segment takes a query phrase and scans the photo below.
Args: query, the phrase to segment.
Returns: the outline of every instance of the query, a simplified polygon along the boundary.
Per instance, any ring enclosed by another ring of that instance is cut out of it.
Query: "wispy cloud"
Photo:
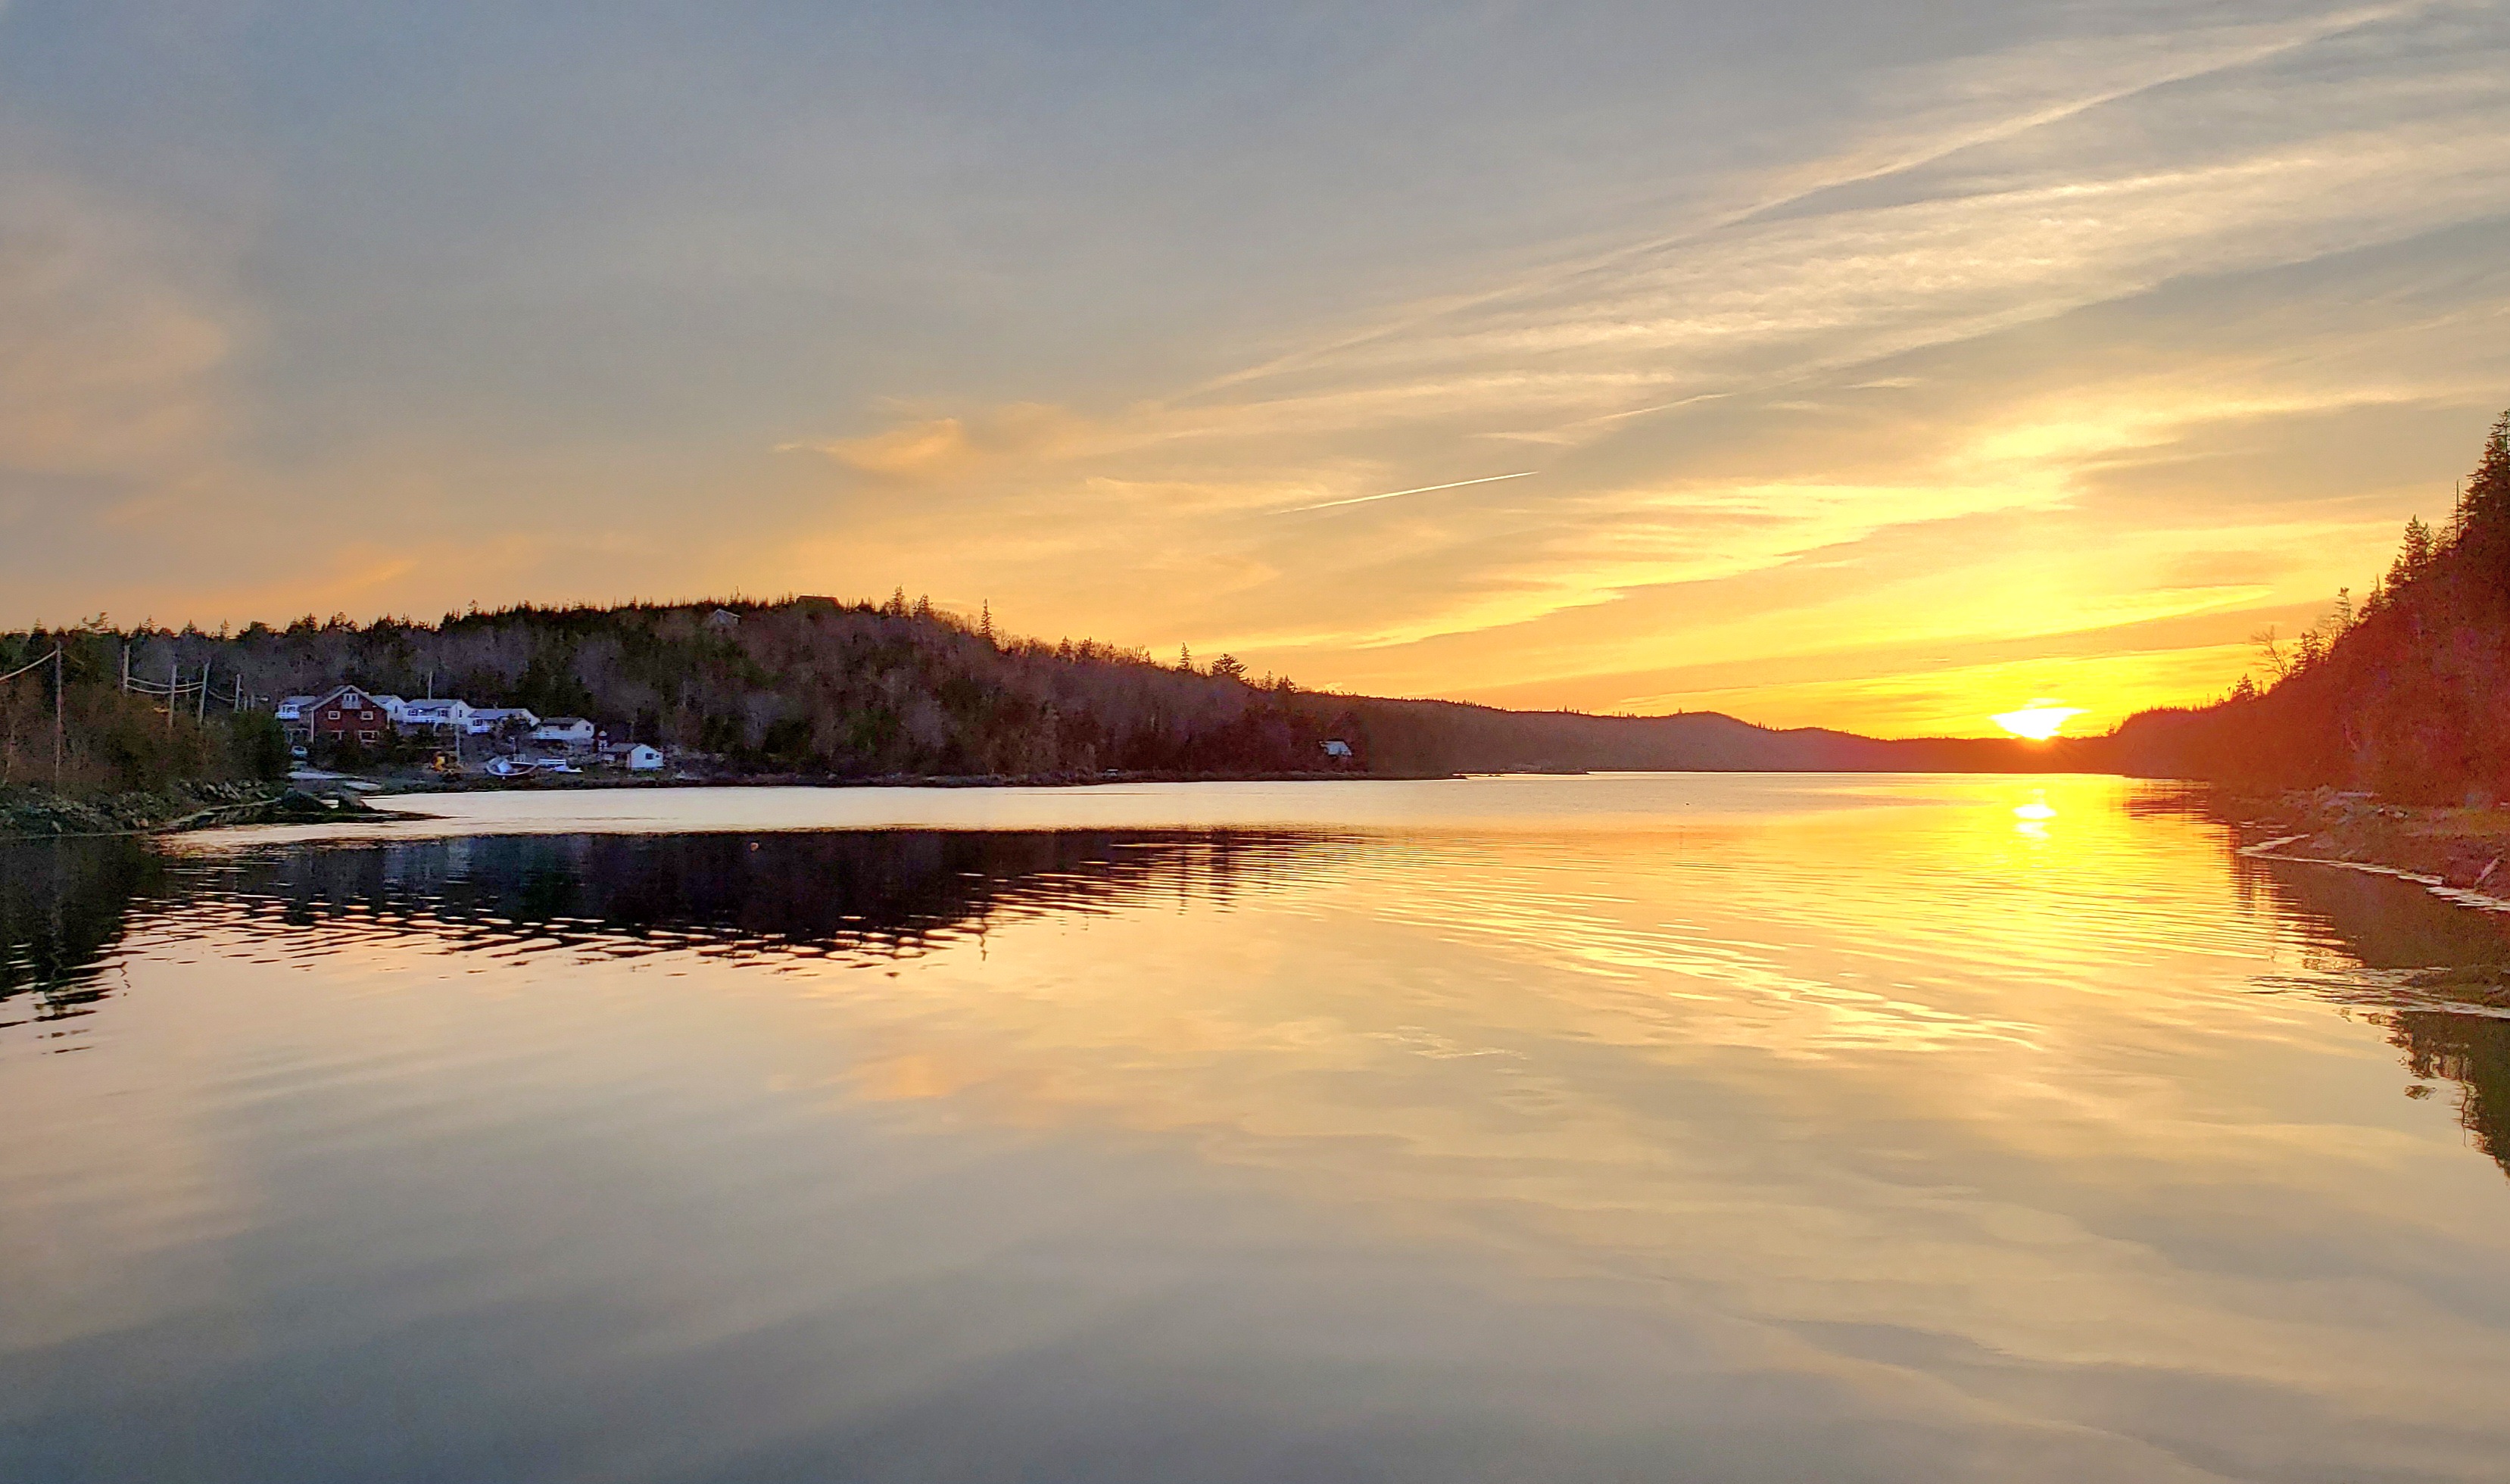
[[[1960,363],[1966,353],[2176,283],[2257,275],[2373,248],[2510,209],[2510,99],[2489,83],[2498,51],[2450,49],[2417,27],[2465,19],[2462,6],[2351,8],[2268,25],[2142,33],[2086,58],[2078,47],[2027,49],[1887,79],[1911,114],[1829,160],[1785,167],[1703,222],[1425,303],[1122,413],[1092,468],[1233,484],[1260,504],[1264,471],[1314,487],[1304,462],[1353,492],[1295,503],[1279,513],[1371,507],[1437,489],[1474,495],[1372,533],[1369,554],[1318,551],[1290,534],[1244,549],[1246,561],[1280,576],[1198,624],[1202,638],[1412,690],[1452,690],[1471,671],[1525,676],[1540,664],[1619,664],[1664,631],[1638,625],[1578,660],[1502,639],[1547,615],[1613,607],[1650,587],[1745,578],[1815,550],[1969,514],[2065,510],[2094,470],[2166,451],[2204,427],[2475,395],[2392,358],[2384,381],[2330,384],[2314,374],[2301,325],[2285,358],[2232,362],[2193,345],[2180,374],[2094,364],[2021,384]],[[1535,441],[1558,452],[1540,502],[1486,503],[1476,487],[1525,476],[1478,476],[1380,492],[1363,483],[1398,458],[1457,463],[1491,437]],[[1008,514],[1072,477],[1048,461],[1008,472],[995,498]],[[2011,613],[1955,600],[1929,622],[1974,631],[2015,622]],[[2079,592],[2049,605],[2104,627],[2137,602]],[[1127,527],[1134,541],[1212,541],[1144,511]],[[1423,652],[1412,673],[1378,661],[1335,666],[1326,656]],[[1424,646],[1477,634],[1493,642],[1434,660]],[[1288,627],[1255,618],[1257,604],[1327,621]],[[1994,554],[1947,549],[1931,558],[1949,571]],[[1800,643],[1765,623],[1768,644]]]
[[[1738,89],[1784,102],[1732,141],[1713,100],[1676,130],[1652,96],[1594,89],[1488,134],[1517,171],[1494,186],[1480,155],[1452,162],[1458,207],[1397,262],[1353,266],[1408,206],[1386,195],[1436,142],[1394,120],[1450,105],[1403,79],[1361,76],[1336,110],[1302,96],[1244,137],[1301,141],[1270,173],[1202,161],[1137,186],[1179,99],[1088,95],[1041,116],[967,97],[813,136],[788,113],[705,142],[702,188],[674,201],[647,185],[524,212],[508,279],[464,262],[454,319],[585,303],[591,348],[510,332],[364,334],[290,369],[235,304],[166,269],[165,241],[82,194],[1,201],[0,458],[57,481],[108,472],[164,510],[359,504],[394,546],[465,518],[513,542],[499,595],[596,596],[717,586],[884,593],[899,581],[1036,629],[1234,652],[1314,682],[1541,703],[1868,706],[1892,724],[1943,729],[1960,685],[2017,684],[2101,709],[2228,682],[2240,614],[2307,602],[2375,566],[2383,532],[2446,479],[2450,438],[2510,394],[2510,272],[2496,248],[2510,210],[2510,19],[2496,4],[2250,1],[2201,8],[2099,0],[2005,13],[1972,35],[1908,27],[1868,66],[1756,53],[1718,59]],[[386,393],[331,370],[408,355],[432,396],[504,363],[552,364],[548,406],[443,395],[460,415],[395,420]],[[877,188],[721,199],[757,164],[833,151]],[[444,562],[403,569],[364,552],[341,560],[383,602],[443,602]],[[0,516],[64,550],[50,485],[0,488]],[[266,269],[267,322],[302,338],[326,318]],[[1314,161],[1347,146],[1350,165],[1386,164],[1348,204]],[[2102,649],[2128,626],[2168,623],[2177,650]],[[366,418],[361,438],[308,437],[316,403]],[[250,550],[335,538],[263,516]],[[621,293],[676,298],[638,340]],[[399,282],[363,285],[359,306],[421,299]],[[1035,138],[1069,113],[1100,132]],[[1367,231],[1311,233],[1335,209]],[[529,129],[536,92],[503,99]],[[205,484],[197,449],[230,460]]]
[[[1409,496],[1529,477],[1535,476],[1536,470],[1511,473],[1325,501],[1313,504],[1291,507],[1276,514],[1288,514],[1367,504]]]

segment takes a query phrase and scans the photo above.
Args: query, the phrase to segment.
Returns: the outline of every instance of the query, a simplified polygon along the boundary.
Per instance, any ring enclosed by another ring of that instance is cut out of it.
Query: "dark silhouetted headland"
[[[2263,691],[2245,683],[2224,702],[2202,708],[2150,711],[2128,719],[2110,740],[2114,767],[2133,774],[2207,780],[2263,791],[2334,785],[2413,803],[2485,802],[2510,794],[2510,412],[2495,424],[2448,523],[2437,532],[2415,520],[2390,571],[2359,606],[2343,598],[2333,615],[2286,649],[2264,636],[2267,662],[2278,673]]]

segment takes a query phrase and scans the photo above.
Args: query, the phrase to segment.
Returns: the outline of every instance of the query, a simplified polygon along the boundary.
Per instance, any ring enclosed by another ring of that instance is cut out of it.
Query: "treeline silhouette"
[[[159,791],[192,783],[278,780],[289,763],[286,738],[267,707],[237,706],[233,688],[206,704],[198,694],[158,698],[123,690],[119,670],[126,639],[140,638],[142,652],[152,652],[146,635],[128,636],[103,628],[100,622],[69,630],[0,633],[0,674],[31,666],[25,672],[0,684],[0,790],[20,787],[83,796]],[[59,695],[51,656],[60,650]]]
[[[0,668],[64,646],[74,758],[65,787],[146,787],[141,778],[218,778],[257,764],[260,755],[235,742],[230,710],[266,711],[274,699],[350,682],[403,697],[438,696],[592,719],[617,736],[715,757],[735,772],[850,777],[1296,770],[1321,764],[1323,740],[1344,720],[1334,700],[1250,680],[1234,661],[1167,666],[1103,644],[1008,640],[899,593],[884,604],[824,598],[473,611],[432,625],[389,618],[361,626],[344,616],[222,633],[118,628],[97,618],[72,630],[0,635]],[[22,676],[0,701],[0,782],[48,780],[53,733],[48,676]],[[211,676],[206,704],[184,703],[170,718],[162,703],[119,694],[124,666],[143,678]],[[126,712],[156,724],[127,738]]]
[[[1335,695],[1251,674],[1227,655],[1204,665],[1094,643],[1008,638],[897,592],[881,604],[824,598],[473,611],[435,623],[302,619],[281,629],[258,624],[239,633],[116,628],[100,618],[68,631],[0,634],[0,671],[62,645],[68,681],[69,789],[149,788],[172,780],[256,776],[274,766],[265,710],[271,699],[350,682],[403,697],[435,696],[594,719],[614,736],[714,758],[731,775],[858,779],[900,777],[1232,776],[1334,771],[1402,776],[1533,769],[2035,771],[2052,766],[2050,751],[1997,741],[1880,741],[1821,730],[1770,731],[1714,713],[1615,717]],[[43,783],[50,778],[52,701],[40,672],[0,694],[0,782]],[[117,689],[127,670],[179,686],[206,672],[208,693],[174,707]]]
[[[2330,785],[2367,789],[2403,802],[2445,803],[2510,796],[2510,411],[2496,421],[2448,521],[2437,531],[2414,519],[2392,567],[2360,604],[2340,593],[2336,611],[2287,648],[2269,632],[2260,638],[2270,680],[2263,690],[2247,679],[2224,702],[2202,708],[2154,710],[2131,717],[2109,740],[2110,761],[2120,771],[2147,776],[2204,779],[2261,790]]]

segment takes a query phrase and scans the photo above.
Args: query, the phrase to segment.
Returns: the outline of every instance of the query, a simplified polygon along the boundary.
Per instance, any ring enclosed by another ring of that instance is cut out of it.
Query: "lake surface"
[[[2510,1471],[2510,1041],[2503,1021],[2414,1001],[2400,970],[2510,957],[2499,921],[2365,874],[2240,858],[2227,827],[2174,790],[2106,779],[1632,776],[1046,790],[693,790],[451,796],[412,801],[439,816],[368,827],[0,848],[0,1480],[2501,1480]]]

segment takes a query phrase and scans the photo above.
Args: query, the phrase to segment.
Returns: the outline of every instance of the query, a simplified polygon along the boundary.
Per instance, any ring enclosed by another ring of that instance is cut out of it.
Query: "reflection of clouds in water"
[[[1685,779],[1567,782],[1619,800],[1613,827],[1501,830],[1445,824],[1356,837],[1284,831],[498,838],[221,856],[182,868],[183,902],[147,912],[120,949],[137,988],[115,1004],[128,1058],[156,1025],[261,1127],[294,1098],[314,1129],[418,1191],[464,1129],[545,1179],[461,1207],[574,1238],[567,1271],[664,1281],[713,1252],[795,1242],[774,1291],[717,1294],[774,1319],[705,1317],[704,1365],[741,1355],[744,1322],[777,1330],[798,1291],[859,1307],[876,1275],[945,1297],[936,1313],[1034,1365],[1047,1341],[1001,1330],[966,1276],[1110,1269],[1155,1276],[1181,1353],[1240,1350],[1253,1312],[1329,1330],[1361,1247],[1469,1276],[1475,1313],[1555,1310],[1571,1282],[1609,1299],[1576,1317],[1637,1392],[1789,1381],[1828,1419],[1861,1408],[1963,1449],[2057,1450],[2081,1477],[2166,1477],[2199,1453],[2229,1476],[2273,1476],[2300,1454],[2338,1471],[2412,1458],[2425,1475],[2479,1477],[2498,1452],[2487,1387],[2510,1354],[2499,1327],[2458,1299],[2503,1261],[2497,1177],[2459,1146],[2447,1110],[2397,1097],[2394,1050],[2314,1000],[2244,993],[2301,947],[2339,955],[2289,896],[2244,897],[2217,825],[2124,805],[2137,786],[2106,780],[1860,781],[1852,808],[1805,783],[1804,807],[1684,821]],[[729,1187],[664,1258],[566,1221],[624,1190]],[[1446,1385],[1512,1374],[1514,1329],[1439,1334]],[[1172,1190],[1213,1186],[1239,1203],[1216,1231],[1155,1216]],[[838,1222],[807,1201],[870,1170],[872,1196]],[[934,1196],[978,1150],[1009,1146],[958,1205]],[[906,1230],[901,1278],[841,1244]],[[2015,838],[2016,810],[2039,803],[2067,820],[2047,841]],[[1125,1323],[1090,1309],[1046,1326],[1099,1343]],[[202,1126],[165,1079],[137,1105]],[[236,1182],[256,1199],[302,1199],[302,1184]],[[1008,1253],[948,1244],[1007,1231]],[[1193,1306],[1261,1288],[1245,1312]]]

